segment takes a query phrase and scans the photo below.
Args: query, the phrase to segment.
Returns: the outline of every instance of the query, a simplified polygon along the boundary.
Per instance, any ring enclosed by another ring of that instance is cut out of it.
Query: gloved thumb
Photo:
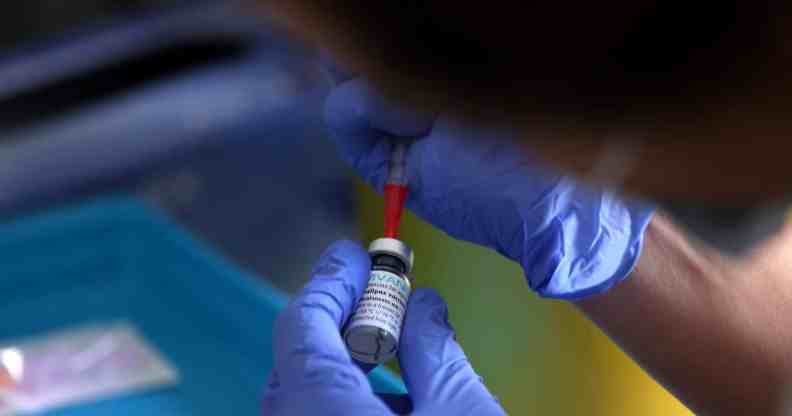
[[[340,328],[353,312],[354,306],[362,294],[367,284],[370,266],[368,255],[359,244],[349,241],[339,241],[330,246],[321,257],[313,271],[313,277],[282,312],[273,327],[275,370],[281,384],[296,386],[318,382],[313,377],[327,384],[337,381],[327,375],[334,375],[340,380],[339,373],[346,372],[352,374],[346,379],[364,379],[362,373],[353,365],[340,334]]]
[[[415,412],[430,414],[434,411],[440,412],[455,409],[466,414],[489,415],[500,415],[504,413],[498,402],[488,391],[480,378],[473,369],[460,345],[456,342],[454,332],[448,321],[448,309],[446,304],[435,290],[423,288],[414,290],[409,301],[399,348],[399,359],[403,377],[413,402]]]

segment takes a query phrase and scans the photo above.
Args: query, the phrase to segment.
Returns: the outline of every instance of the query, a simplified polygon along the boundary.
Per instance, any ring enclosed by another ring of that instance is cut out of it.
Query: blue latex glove
[[[545,297],[573,299],[604,291],[628,275],[639,257],[644,231],[654,210],[645,204],[627,203],[608,192],[581,186],[569,178],[552,173],[515,146],[511,137],[504,132],[477,128],[466,128],[447,119],[414,114],[383,101],[360,79],[340,84],[327,99],[325,110],[325,118],[343,158],[370,184],[381,193],[386,174],[390,148],[388,136],[419,138],[408,150],[407,165],[410,188],[408,207],[421,217],[454,237],[486,246],[521,264],[531,288]]]
[[[339,331],[352,313],[368,282],[370,263],[369,256],[360,245],[347,241],[339,241],[327,249],[314,269],[313,278],[280,315],[274,327],[274,369],[263,399],[263,414],[268,416],[333,415],[391,415],[390,410],[372,391],[365,375],[351,360]],[[433,290],[417,288],[410,297],[400,343],[399,358],[403,376],[414,406],[413,415],[451,415],[472,414],[485,416],[505,414],[477,376],[454,338],[454,333],[448,323],[446,304]]]

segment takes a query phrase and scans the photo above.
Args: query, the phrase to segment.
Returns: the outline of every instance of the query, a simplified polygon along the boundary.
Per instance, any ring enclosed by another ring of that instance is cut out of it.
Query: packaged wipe
[[[131,325],[121,322],[85,326],[48,333],[18,342],[0,343],[0,416],[22,413],[38,412],[81,402],[96,400],[112,395],[122,394],[175,384],[178,380],[177,371],[151,347]]]

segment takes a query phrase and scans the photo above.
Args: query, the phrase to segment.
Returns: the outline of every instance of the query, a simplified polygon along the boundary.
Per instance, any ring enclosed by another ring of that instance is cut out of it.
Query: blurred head
[[[414,106],[449,112],[478,123],[507,123],[519,129],[527,147],[566,169],[586,177],[615,182],[632,192],[662,200],[670,199],[739,206],[779,200],[792,190],[792,171],[786,162],[792,146],[787,138],[792,132],[792,78],[786,75],[792,68],[792,52],[786,52],[786,39],[792,35],[792,21],[785,2],[769,3],[729,0],[715,3],[639,0],[573,4],[555,1],[511,2],[492,0],[482,3],[451,1],[410,2],[406,1],[345,2],[314,0],[260,0],[274,17],[298,35],[331,52],[343,68],[369,77],[385,94]]]

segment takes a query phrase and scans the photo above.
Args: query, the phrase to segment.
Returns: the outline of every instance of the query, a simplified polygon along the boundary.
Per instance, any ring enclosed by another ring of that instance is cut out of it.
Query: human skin
[[[666,218],[661,214],[654,217],[646,232],[643,252],[631,276],[607,292],[580,301],[576,305],[637,362],[679,399],[698,414],[737,415],[756,414],[768,415],[781,414],[784,397],[792,380],[792,328],[786,321],[792,310],[792,260],[788,255],[792,242],[792,227],[788,226],[745,258],[739,260],[727,258],[708,248],[692,243]]]

